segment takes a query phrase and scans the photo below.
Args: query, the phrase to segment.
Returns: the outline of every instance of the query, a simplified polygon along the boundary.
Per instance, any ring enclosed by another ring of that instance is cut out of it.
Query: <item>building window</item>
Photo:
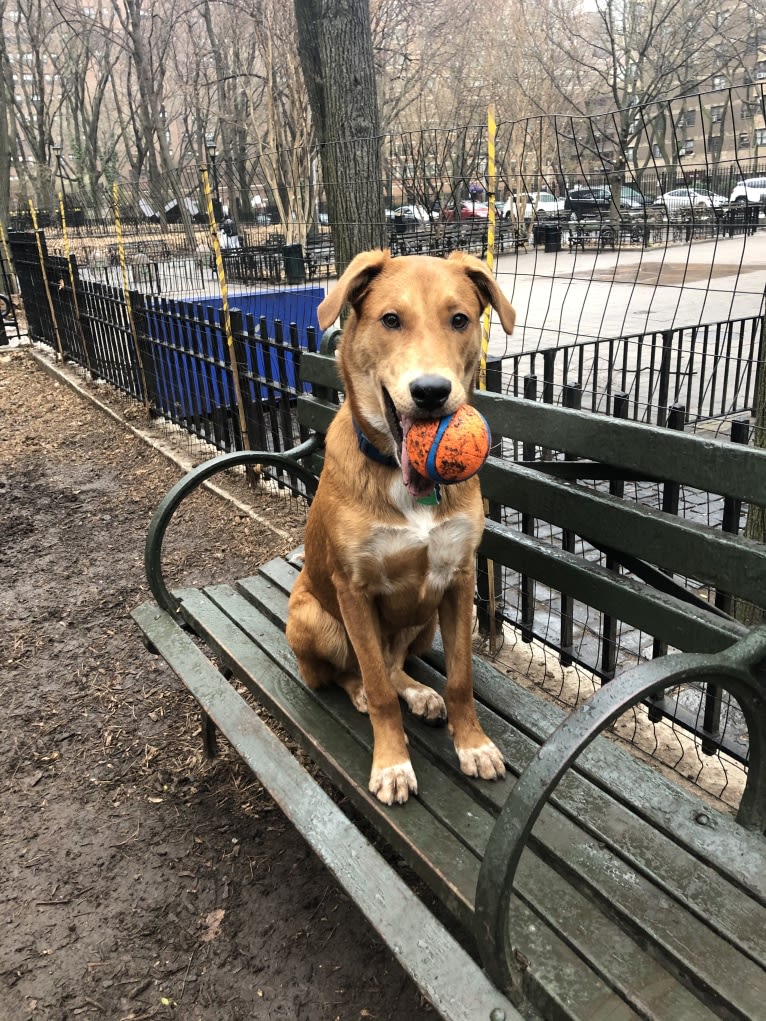
[[[652,148],[652,156],[659,159],[662,155],[661,147],[659,143],[653,143]]]
[[[688,140],[681,143],[678,150],[678,154],[680,157],[694,154],[694,140]]]
[[[711,115],[712,123],[720,123],[723,119],[724,106],[719,105],[711,107]]]
[[[762,146],[766,145],[766,129],[756,129],[755,134],[755,144],[758,146]]]
[[[750,148],[750,136],[748,132],[743,132],[739,134],[738,138],[739,148]]]
[[[755,65],[754,74],[755,80],[758,81],[766,79],[766,61],[760,61]]]
[[[710,138],[710,146],[711,156],[715,159],[719,159],[721,152],[721,137]]]
[[[714,75],[712,80],[713,88],[717,89],[725,87],[727,83],[726,80],[726,76],[720,74],[718,75]]]

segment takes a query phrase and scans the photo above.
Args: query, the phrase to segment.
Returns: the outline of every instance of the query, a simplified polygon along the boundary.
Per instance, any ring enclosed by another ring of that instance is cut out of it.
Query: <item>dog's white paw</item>
[[[368,702],[366,694],[362,686],[360,684],[359,688],[348,692],[353,705],[361,714],[368,714]]]
[[[500,752],[493,742],[488,740],[477,747],[465,748],[456,748],[461,770],[465,775],[490,780],[502,778],[506,772],[503,758]]]
[[[437,692],[426,686],[412,686],[401,690],[401,696],[412,714],[421,718],[430,723],[443,723],[447,717],[447,712],[444,700]]]
[[[371,775],[369,783],[369,790],[384,804],[391,805],[395,802],[402,804],[407,801],[410,793],[417,794],[417,781],[411,764],[409,760],[381,769],[373,769]]]

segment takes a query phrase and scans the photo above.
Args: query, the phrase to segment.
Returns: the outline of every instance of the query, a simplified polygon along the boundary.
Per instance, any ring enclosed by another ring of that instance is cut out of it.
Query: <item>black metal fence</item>
[[[510,355],[501,360],[502,391],[555,404],[565,400],[567,388],[577,387],[583,409],[608,414],[616,412],[618,394],[630,419],[665,426],[671,405],[683,405],[686,424],[691,425],[736,414],[750,414],[754,407],[759,368],[766,356],[766,319],[762,312],[754,316],[616,338],[606,338]]]

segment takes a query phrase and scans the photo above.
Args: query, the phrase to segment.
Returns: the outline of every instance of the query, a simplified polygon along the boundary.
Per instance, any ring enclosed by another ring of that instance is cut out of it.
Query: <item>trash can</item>
[[[296,284],[305,283],[306,277],[305,260],[302,245],[298,244],[284,246],[282,251],[283,257],[286,281],[289,284]]]
[[[544,252],[557,252],[561,250],[561,242],[562,234],[560,226],[556,221],[552,223],[546,223],[544,226],[545,231],[544,236]]]
[[[537,220],[535,220],[532,225],[533,245],[536,247],[542,245],[545,240],[545,224]]]

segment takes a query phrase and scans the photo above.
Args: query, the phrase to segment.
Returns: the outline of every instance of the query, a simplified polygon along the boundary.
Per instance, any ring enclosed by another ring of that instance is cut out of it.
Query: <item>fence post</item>
[[[674,481],[666,481],[662,487],[662,508],[663,512],[677,516],[679,507],[680,484]],[[685,405],[673,405],[667,417],[667,428],[682,432],[685,427]],[[651,722],[657,722],[661,719],[663,714],[659,707],[663,705],[665,697],[664,692],[649,697],[648,716]],[[655,638],[653,642],[652,658],[655,659],[667,655],[668,643]]]
[[[560,661],[562,666],[570,666],[573,661],[574,603],[572,597],[561,591],[560,609],[561,614],[560,637]],[[582,401],[582,389],[579,383],[567,383],[563,386],[562,401],[564,407],[574,410],[580,410]],[[562,531],[562,550],[569,553],[574,553],[576,540],[575,533],[565,527]],[[565,453],[565,460],[575,460],[573,456]]]
[[[657,425],[663,426],[667,424],[667,412],[669,399],[672,353],[673,331],[667,330],[662,333],[663,342],[660,368],[657,419]]]
[[[55,337],[57,352],[62,364],[64,361],[64,352],[52,297],[48,280],[46,264],[37,218],[36,208],[30,198],[29,206],[39,262],[42,280]]]
[[[161,405],[159,398],[156,374],[152,352],[150,348],[145,299],[142,293],[134,290],[129,293],[130,305],[133,315],[134,339],[139,357],[136,362],[136,379],[137,389],[141,390],[144,405],[150,415],[157,414]]]
[[[707,683],[705,693],[703,722],[702,753],[710,755],[715,754],[717,747],[717,740],[720,736],[721,696],[720,688],[716,685]],[[721,528],[723,532],[736,535],[739,531],[742,501],[736,498],[726,496],[724,500],[724,504]],[[748,444],[750,424],[746,418],[731,422],[731,441],[735,443]],[[716,591],[715,598],[715,607],[728,614],[732,615],[734,600],[730,594]]]
[[[522,641],[529,643],[533,640],[534,628],[535,600],[535,579],[528,575],[522,575],[520,584],[521,590],[521,633]],[[537,397],[537,376],[532,373],[523,378],[523,395],[525,399],[536,401]],[[536,532],[536,525],[534,516],[527,513],[521,513],[521,528],[523,534],[534,537]],[[536,448],[534,443],[525,440],[522,450],[523,460],[531,463],[535,458]]]
[[[244,449],[249,451],[250,447],[237,359],[234,347],[228,296],[228,289],[217,230],[210,183],[207,166],[203,164],[200,168],[203,190],[207,207],[208,219],[211,235],[211,242],[218,274],[222,305],[223,326],[237,405],[239,429]]]
[[[86,340],[79,308],[78,291],[75,278],[75,268],[74,257],[71,252],[67,227],[63,190],[58,195],[60,216],[64,245],[64,255],[67,263],[71,289],[74,315],[83,353],[85,360],[85,366],[92,379],[93,375],[89,350]]]
[[[502,632],[502,570],[495,567],[494,563],[484,556],[478,556],[477,561],[477,620],[480,634],[489,640],[490,653],[496,652],[497,634],[498,624]],[[486,364],[486,388],[487,392],[502,393],[502,358],[488,358]],[[485,515],[498,523],[501,519],[501,507],[497,502],[485,500]],[[496,456],[502,456],[502,440],[492,444],[490,453]]]
[[[603,678],[602,683],[606,682],[614,676],[616,669],[617,645],[617,619],[605,613],[602,618],[602,643],[601,666]],[[627,421],[629,409],[629,394],[623,391],[615,394],[613,404],[613,417]],[[624,494],[624,481],[615,479],[610,481],[609,488],[610,495],[622,498]],[[606,555],[606,568],[619,574],[620,570],[619,565],[612,556]]]
[[[130,298],[130,292],[119,203],[119,189],[118,182],[113,183],[113,209],[124,298],[133,346],[133,352],[138,372],[144,408],[149,414],[149,407],[143,363],[138,343],[136,330]]]

